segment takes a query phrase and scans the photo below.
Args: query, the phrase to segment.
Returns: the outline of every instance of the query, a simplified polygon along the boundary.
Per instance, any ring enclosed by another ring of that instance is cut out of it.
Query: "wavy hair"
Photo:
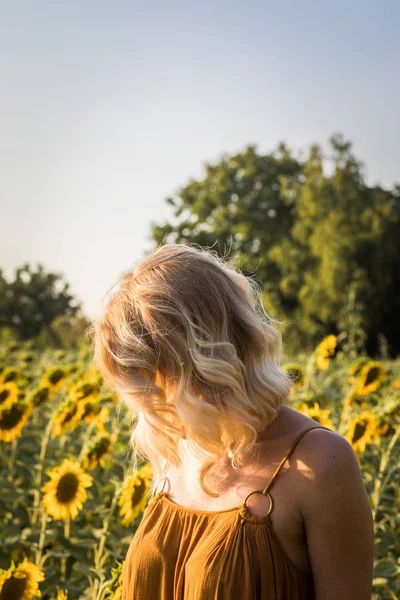
[[[204,459],[199,474],[201,487],[208,494],[215,497],[221,495],[206,482],[210,472],[229,456],[233,467],[239,469],[257,442],[257,434],[274,421],[280,407],[288,397],[293,383],[290,375],[280,367],[282,336],[272,323],[273,319],[265,311],[259,286],[254,280],[242,274],[234,261],[220,258],[214,251],[191,244],[165,244],[143,259],[134,269],[124,273],[107,293],[103,314],[89,326],[88,334],[93,345],[94,359],[105,380],[134,414],[131,442],[135,470],[143,458],[151,462],[154,476],[149,490],[154,493],[161,477],[167,473],[169,467],[182,465],[177,443],[185,434],[198,455]]]

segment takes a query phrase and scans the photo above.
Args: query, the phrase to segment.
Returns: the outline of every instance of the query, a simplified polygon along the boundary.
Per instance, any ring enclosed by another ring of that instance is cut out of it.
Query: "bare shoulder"
[[[314,508],[314,503],[323,499],[327,507],[338,502],[339,496],[348,500],[352,490],[362,499],[366,498],[366,492],[358,459],[350,443],[342,436],[334,431],[319,427],[306,432],[301,438],[296,448],[296,458],[302,466],[303,477],[300,484],[304,494],[299,493],[300,506],[302,514],[306,515],[309,510]],[[353,502],[356,498],[351,498]]]
[[[323,428],[316,422],[308,418],[309,424],[303,424],[302,431],[314,426],[318,428],[306,432],[298,444],[297,455],[306,460],[309,465],[319,471],[329,469],[333,466],[343,464],[348,466],[353,465],[358,467],[358,459],[350,443],[342,436],[333,430]]]
[[[316,598],[349,600],[356,597],[360,600],[370,599],[372,591],[374,536],[372,510],[363,481],[358,459],[350,443],[343,437],[335,432],[320,428],[309,431],[301,438],[296,449],[296,458],[302,466],[302,476],[298,486],[298,503],[307,540],[307,545],[315,583]]]
[[[296,436],[304,432],[297,444],[289,460],[297,463],[295,471],[300,472],[302,476],[296,482],[299,499],[301,499],[301,491],[304,491],[305,502],[309,501],[310,495],[317,491],[320,486],[326,486],[330,480],[340,483],[341,478],[344,482],[347,477],[355,475],[359,483],[362,479],[361,473],[357,457],[351,445],[343,436],[332,430],[323,428],[320,424],[290,407],[285,407],[284,417],[281,418],[287,439],[294,440]],[[291,432],[289,437],[286,432]]]
[[[319,423],[296,410],[286,406],[284,419],[285,429],[291,428],[292,433],[291,438],[315,426],[315,428],[305,433],[301,438],[296,447],[296,456],[302,460],[306,459],[309,465],[321,469],[324,464],[329,464],[333,460],[339,459],[345,460],[350,459],[354,464],[358,464],[357,458],[350,443],[344,437],[332,430],[323,428]]]
[[[292,473],[296,487],[296,496],[299,500],[299,511],[303,510],[304,504],[309,505],[312,495],[321,491],[321,487],[329,493],[329,483],[341,487],[340,482],[345,482],[348,477],[362,487],[362,477],[357,457],[351,445],[343,436],[332,430],[323,428],[319,423],[297,411],[285,405],[280,415],[280,421],[278,434],[283,442],[280,446],[288,448],[293,443],[297,436],[301,436],[288,460],[287,470]]]

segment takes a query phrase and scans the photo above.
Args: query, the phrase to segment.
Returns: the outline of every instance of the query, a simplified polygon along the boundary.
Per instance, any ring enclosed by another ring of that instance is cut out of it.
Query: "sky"
[[[339,131],[352,141],[355,154],[365,163],[368,183],[390,186],[400,181],[399,149],[400,129],[400,38],[398,31],[400,4],[397,0],[366,0],[255,1],[219,0],[153,2],[88,0],[0,2],[0,197],[2,201],[2,235],[0,239],[0,267],[9,278],[25,261],[62,274],[90,319],[100,315],[103,295],[124,271],[135,266],[154,245],[149,237],[151,223],[162,224],[172,216],[172,208],[164,201],[192,178],[202,178],[205,162],[216,162],[223,153],[236,153],[255,143],[260,151],[271,152],[282,140],[295,151],[306,151],[313,142],[325,146],[331,134]]]

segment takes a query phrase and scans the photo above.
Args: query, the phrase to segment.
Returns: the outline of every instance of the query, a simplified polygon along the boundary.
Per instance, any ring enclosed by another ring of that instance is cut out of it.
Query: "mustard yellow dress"
[[[122,600],[311,600],[315,598],[312,574],[304,571],[294,563],[284,549],[272,525],[270,515],[273,505],[272,499],[268,492],[282,467],[304,434],[315,428],[330,429],[317,425],[302,431],[293,442],[264,490],[256,490],[247,496],[241,505],[223,510],[209,511],[188,508],[173,502],[163,490],[151,497],[127,553],[123,571]],[[247,498],[254,493],[265,493],[270,502],[268,513],[261,516],[251,515],[246,504]]]

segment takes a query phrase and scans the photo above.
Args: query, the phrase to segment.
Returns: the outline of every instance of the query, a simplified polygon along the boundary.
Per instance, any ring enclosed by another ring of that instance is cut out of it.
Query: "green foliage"
[[[366,335],[362,328],[363,322],[361,302],[357,300],[355,286],[352,282],[349,289],[348,302],[340,310],[338,321],[338,326],[341,332],[338,338],[338,342],[341,342],[341,349],[348,359],[353,359],[365,353],[365,345]],[[389,359],[387,351],[384,359]]]
[[[69,374],[62,386],[36,403],[32,415],[19,436],[9,443],[0,442],[0,569],[8,570],[13,560],[17,565],[26,557],[44,570],[45,578],[39,585],[43,600],[54,600],[57,586],[68,591],[68,600],[105,600],[114,596],[128,548],[141,520],[142,513],[127,527],[123,526],[119,500],[123,483],[130,474],[129,447],[132,416],[116,402],[114,397],[101,394],[101,407],[107,411],[107,419],[85,422],[83,418],[57,436],[52,435],[56,416],[71,391],[78,397],[89,390],[90,383],[98,384],[98,372],[77,349],[35,351],[25,342],[12,348],[0,346],[0,357],[3,367],[2,376],[8,378],[24,369],[24,380],[14,378],[31,402],[35,390],[41,390],[41,381],[61,368]],[[400,361],[388,361],[383,364],[385,375],[379,376],[378,386],[367,396],[358,396],[353,392],[363,369],[357,368],[340,352],[331,356],[326,369],[319,370],[315,361],[315,350],[311,355],[300,354],[295,362],[283,366],[304,374],[287,403],[346,437],[352,420],[365,412],[389,426],[389,430],[371,438],[359,457],[364,482],[375,518],[375,540],[374,600],[383,600],[400,594],[400,577],[398,564],[400,521],[400,482],[397,456],[400,433],[400,389],[395,385],[400,373]],[[42,485],[50,480],[47,473],[62,462],[64,458],[78,459],[93,477],[93,485],[88,488],[88,497],[76,518],[70,522],[54,519],[44,513]],[[86,465],[84,460],[99,440],[107,440],[107,452],[104,456],[104,464]],[[363,356],[358,367],[365,366],[370,360]],[[28,352],[34,360],[26,362]]]
[[[282,144],[271,154],[259,154],[253,145],[236,155],[225,155],[214,165],[207,164],[204,178],[198,181],[192,180],[173,197],[166,200],[174,209],[173,223],[151,224],[151,236],[157,246],[164,243],[193,243],[212,248],[222,255],[231,252],[236,255],[245,274],[256,275],[262,286],[266,303],[277,319],[289,319],[284,334],[287,347],[293,353],[302,348],[310,348],[322,337],[329,333],[338,334],[346,320],[343,316],[352,293],[356,295],[359,325],[366,335],[365,345],[370,356],[378,352],[379,336],[385,336],[389,353],[393,356],[400,352],[400,342],[396,333],[400,326],[400,186],[388,191],[380,186],[370,187],[365,182],[362,165],[352,153],[351,144],[339,134],[330,138],[330,152],[325,154],[319,145],[312,146],[305,160],[299,160]]]
[[[51,340],[55,343],[61,343],[57,330],[60,326],[55,319],[60,316],[72,318],[78,311],[80,307],[69,292],[69,284],[63,280],[63,276],[57,273],[46,272],[41,264],[35,270],[27,263],[16,269],[14,279],[8,281],[0,268],[0,327],[5,327],[13,329],[19,338],[23,340],[38,336],[41,332],[46,331]],[[55,322],[53,329],[49,326]]]
[[[50,346],[67,348],[68,347],[78,347],[84,343],[84,335],[90,321],[79,311],[72,315],[68,314],[63,314],[56,317],[47,328],[43,328],[40,332],[35,341],[37,347],[45,348]]]

